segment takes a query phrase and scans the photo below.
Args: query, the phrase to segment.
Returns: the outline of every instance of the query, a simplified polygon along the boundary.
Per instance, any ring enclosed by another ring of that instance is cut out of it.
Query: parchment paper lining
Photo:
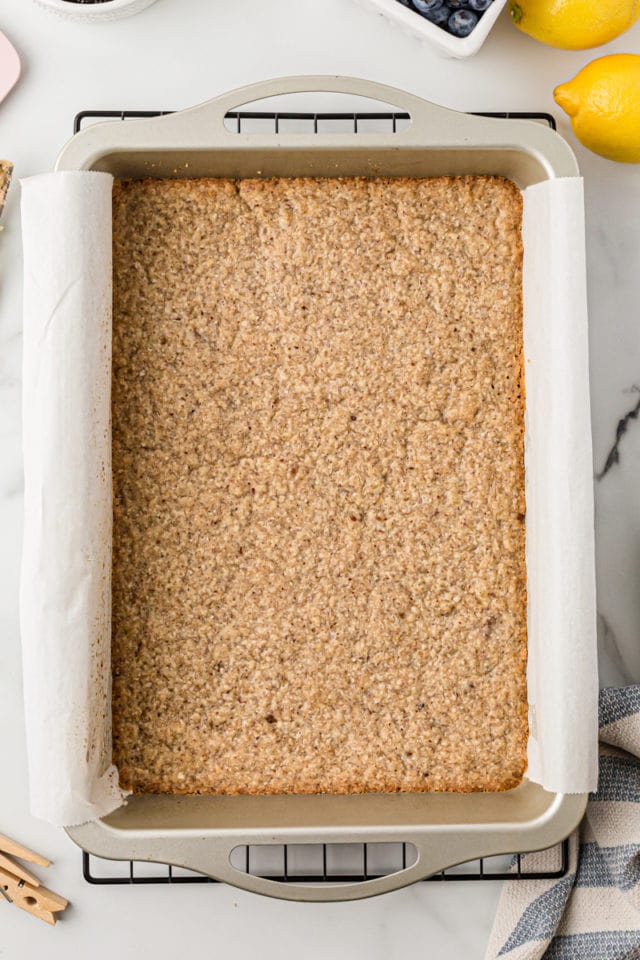
[[[72,825],[102,817],[125,801],[111,762],[110,670],[111,467],[110,426],[111,308],[111,175],[91,172],[62,172],[23,180],[24,292],[24,417],[25,517],[20,604],[32,814],[59,825]],[[597,782],[597,701],[592,466],[589,403],[583,197],[582,179],[572,178],[542,182],[524,190],[524,288],[526,388],[526,465],[530,736],[528,777],[554,792],[588,792]]]

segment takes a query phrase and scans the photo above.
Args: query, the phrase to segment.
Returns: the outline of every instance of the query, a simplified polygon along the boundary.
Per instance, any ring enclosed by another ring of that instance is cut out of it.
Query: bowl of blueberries
[[[409,32],[436,45],[451,56],[461,58],[473,55],[479,50],[507,0],[360,0],[360,4],[370,6]]]

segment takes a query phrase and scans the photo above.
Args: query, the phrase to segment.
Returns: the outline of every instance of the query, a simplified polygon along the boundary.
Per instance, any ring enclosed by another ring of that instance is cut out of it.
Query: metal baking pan
[[[460,862],[518,850],[525,851],[550,847],[568,835],[583,816],[587,795],[551,793],[527,780],[516,789],[502,793],[327,796],[138,796],[102,820],[69,829],[69,835],[86,851],[105,858],[167,863],[192,869],[247,890],[289,900],[324,901],[351,900],[392,891]],[[287,78],[246,87],[185,111],[152,119],[97,124],[80,132],[65,146],[57,162],[57,170],[97,170],[111,172],[116,178],[167,177],[377,176],[504,175],[523,188],[543,180],[578,175],[577,163],[568,145],[550,129],[529,121],[480,118],[447,110],[403,92],[365,81],[332,77]],[[417,861],[399,873],[354,884],[286,884],[241,872],[230,863],[231,851],[241,845],[398,842],[412,843],[417,851]],[[395,105],[412,116],[409,129],[395,133],[321,134],[237,134],[225,129],[224,114],[243,105],[276,95],[314,91],[352,94]]]

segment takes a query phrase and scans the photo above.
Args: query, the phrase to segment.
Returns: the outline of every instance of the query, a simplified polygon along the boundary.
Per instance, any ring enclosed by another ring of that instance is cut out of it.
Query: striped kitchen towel
[[[560,880],[535,880],[504,884],[485,960],[640,960],[640,684],[627,687],[603,689],[600,695],[600,750],[598,791],[590,796],[586,814],[580,826],[570,839],[569,872]],[[523,856],[524,869],[539,871],[557,870],[557,852],[544,851]]]

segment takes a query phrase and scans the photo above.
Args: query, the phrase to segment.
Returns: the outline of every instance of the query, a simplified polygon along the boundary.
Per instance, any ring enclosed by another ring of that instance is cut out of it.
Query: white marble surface
[[[595,54],[551,51],[516,33],[504,14],[479,56],[467,62],[447,61],[346,0],[274,0],[260,5],[253,0],[161,0],[140,16],[113,25],[85,26],[64,23],[27,1],[0,0],[0,26],[20,50],[25,68],[19,85],[0,109],[0,153],[15,161],[17,178],[49,169],[69,132],[74,114],[84,108],[182,108],[243,84],[273,76],[315,72],[357,75],[392,84],[455,108],[474,110],[550,110],[559,115],[550,95],[555,84],[571,76]],[[95,888],[82,882],[78,851],[63,833],[29,817],[23,733],[17,599],[21,517],[20,396],[21,293],[18,188],[12,189],[0,241],[0,732],[0,828],[55,859],[49,882],[74,902],[63,921],[53,930],[0,902],[0,957],[12,960],[46,955],[50,960],[77,955],[134,957],[141,953],[167,959],[183,954],[277,957],[295,952],[308,958],[391,960],[416,952],[424,957],[481,959],[499,892],[497,884],[423,884],[377,900],[327,906],[296,905],[250,896],[225,887]],[[603,682],[640,681],[640,392],[640,168],[619,168],[576,147],[586,180],[595,472],[603,470],[621,425],[627,424],[616,448],[619,456],[596,486],[598,573]],[[640,52],[640,23],[625,37],[599,52]],[[564,118],[559,116],[560,130],[574,143]]]

